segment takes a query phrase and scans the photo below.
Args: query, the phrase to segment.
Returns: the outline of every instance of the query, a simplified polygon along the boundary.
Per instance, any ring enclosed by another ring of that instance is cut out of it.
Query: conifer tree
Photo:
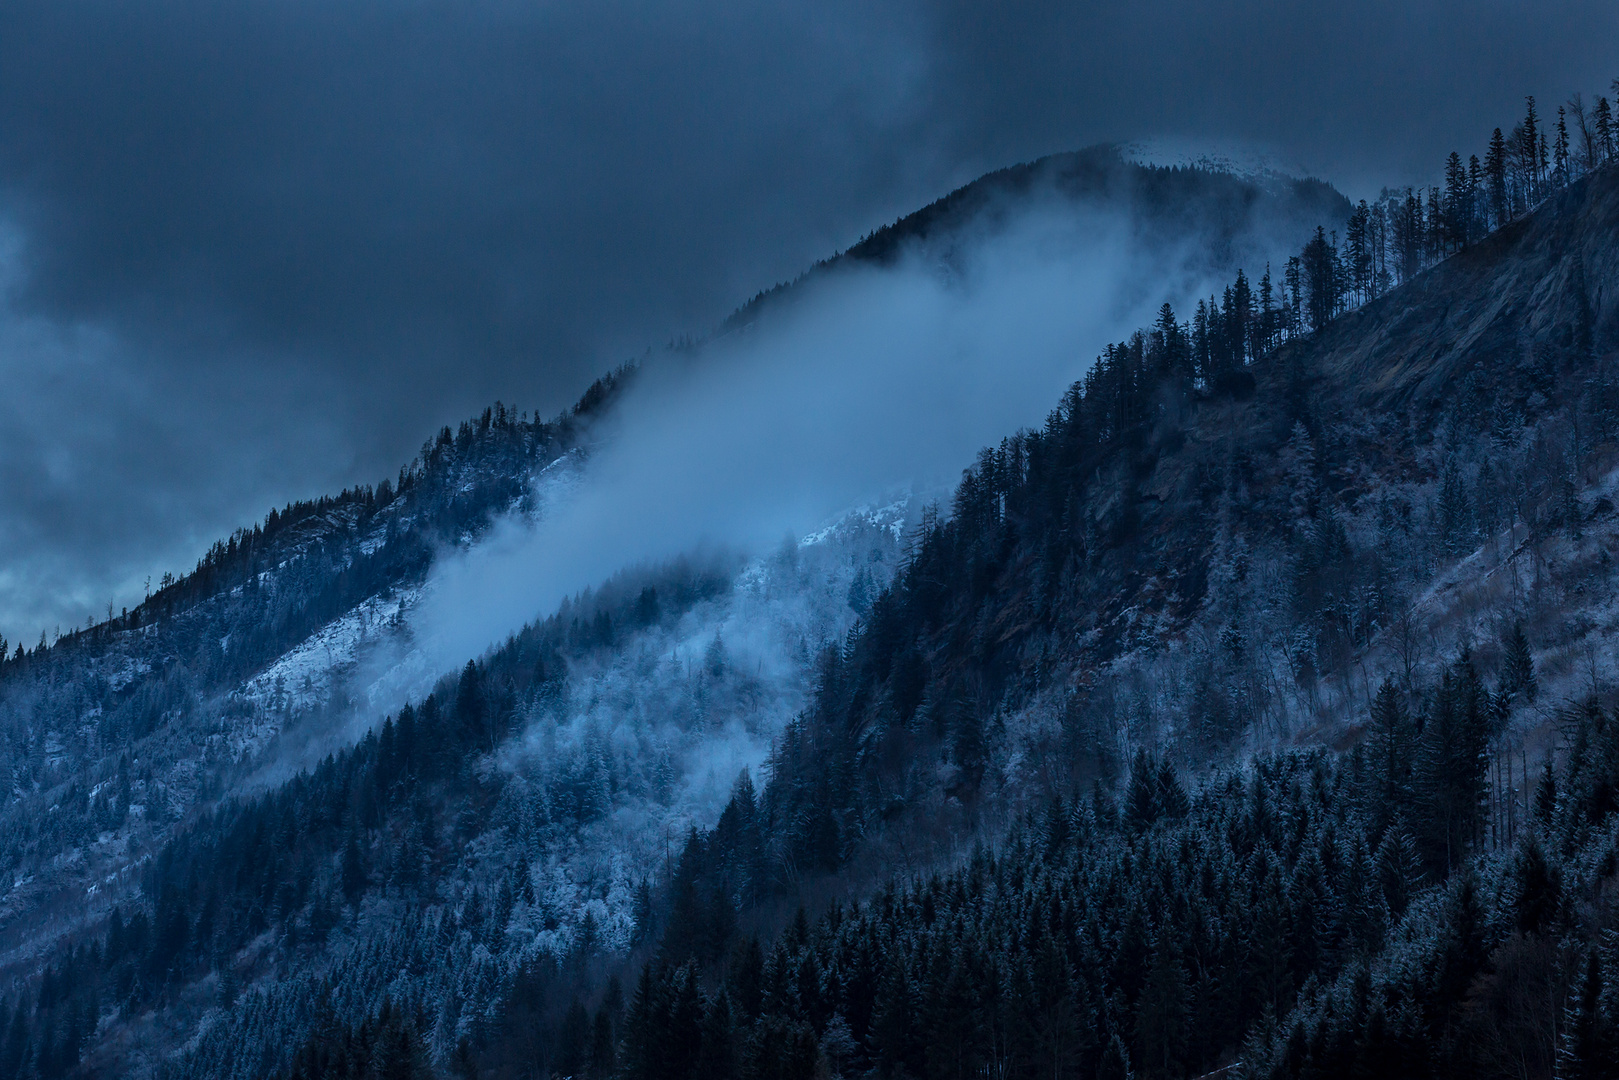
[[[1367,203],[1363,198],[1351,214],[1346,227],[1345,240],[1345,254],[1351,289],[1357,299],[1362,302],[1370,300],[1373,296],[1372,284],[1373,262],[1370,233],[1370,213]]]
[[[1614,1053],[1619,1049],[1614,1043],[1609,1018],[1604,1017],[1601,1005],[1603,993],[1603,974],[1598,950],[1592,949],[1588,953],[1567,1006],[1557,1056],[1557,1075],[1560,1080],[1611,1080],[1616,1074]]]
[[[1471,217],[1470,188],[1466,171],[1459,154],[1452,150],[1447,160],[1445,168],[1445,192],[1444,209],[1445,247],[1454,250],[1465,246],[1469,240],[1467,225]]]
[[[1550,932],[1558,915],[1562,899],[1561,872],[1550,864],[1539,841],[1531,833],[1520,845],[1512,863],[1506,892],[1510,899],[1518,932],[1527,935]]]
[[[1122,1039],[1115,1035],[1106,1043],[1096,1074],[1097,1080],[1133,1080],[1133,1074],[1130,1067],[1130,1057]]]
[[[1143,831],[1152,827],[1162,812],[1158,771],[1149,752],[1144,748],[1139,748],[1132,762],[1123,810],[1123,818],[1127,827],[1134,831]]]
[[[1533,702],[1538,694],[1538,684],[1532,656],[1521,619],[1516,620],[1503,643],[1504,655],[1498,693],[1509,698],[1520,694],[1526,702]]]
[[[1565,107],[1559,106],[1552,157],[1555,182],[1560,186],[1566,185],[1570,179],[1569,138],[1566,121]]]
[[[1478,839],[1490,727],[1487,695],[1466,652],[1443,673],[1434,701],[1433,711],[1421,733],[1416,768],[1417,798],[1428,863],[1437,876],[1445,876],[1461,862]]]
[[[1402,694],[1391,680],[1385,680],[1378,690],[1372,706],[1371,726],[1376,742],[1373,748],[1374,760],[1374,773],[1378,778],[1378,820],[1385,824],[1395,819],[1408,798],[1410,779],[1412,743],[1415,734]]]
[[[1336,315],[1341,294],[1339,285],[1340,279],[1337,252],[1326,237],[1324,227],[1318,226],[1315,235],[1305,247],[1301,257],[1306,297],[1306,308],[1310,329],[1319,331]]]
[[[1507,177],[1507,147],[1501,130],[1498,126],[1492,133],[1484,164],[1484,172],[1487,179],[1491,227],[1498,228],[1505,224],[1509,213]]]

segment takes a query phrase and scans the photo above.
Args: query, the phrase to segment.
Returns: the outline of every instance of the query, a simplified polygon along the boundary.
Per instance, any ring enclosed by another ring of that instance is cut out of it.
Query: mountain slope
[[[1350,216],[1350,202],[1328,184],[1314,179],[1276,179],[1264,185],[1225,172],[1137,165],[1127,160],[1116,146],[1104,145],[1052,156],[994,171],[875,231],[840,254],[817,264],[794,282],[761,292],[729,317],[721,329],[733,331],[749,325],[777,303],[790,298],[805,282],[850,266],[893,266],[909,256],[930,264],[949,265],[977,240],[1004,227],[1011,218],[1045,207],[1107,215],[1129,224],[1133,243],[1142,247],[1170,247],[1194,237],[1206,242],[1196,258],[1202,270],[1224,274],[1271,251],[1288,249],[1319,224],[1335,225]]]
[[[742,766],[757,765],[785,726],[771,769],[769,856],[736,886],[752,918],[865,848],[844,807],[799,814],[784,792],[800,758],[822,755],[788,723],[820,680],[858,687],[823,650],[867,616],[857,653],[889,614],[869,607],[905,554],[899,537],[910,520],[924,566],[939,554],[936,516],[918,529],[910,506],[851,515],[832,533],[761,558],[722,557],[630,571],[437,686],[373,733],[288,782],[244,788],[295,727],[317,734],[348,721],[343,672],[365,648],[358,638],[404,601],[439,547],[473,540],[496,513],[529,505],[532,473],[586,441],[575,416],[550,426],[497,414],[433,441],[393,497],[355,496],[235,544],[135,614],[28,657],[4,678],[23,781],[14,799],[7,958],[21,1042],[6,1044],[42,1073],[174,1069],[200,1075],[259,1075],[280,1065],[311,1029],[361,1019],[384,997],[400,1003],[440,1064],[467,1046],[494,1063],[555,1019],[560,991],[658,940],[681,831],[714,823]],[[975,751],[973,720],[1025,705],[1008,688],[1048,694],[1054,668],[1027,647],[1029,619],[1071,618],[1073,607],[1036,614],[1044,586],[1002,580],[992,537],[982,563],[936,583],[947,593],[965,584],[979,627],[918,617],[917,633],[939,636],[919,670],[883,691],[932,718],[872,746],[918,782],[874,788],[861,814],[912,821],[929,798],[946,800],[941,828],[978,806],[990,764],[1011,778],[994,733]],[[882,261],[906,246],[941,258],[973,228],[993,228],[995,208],[1070,180],[1079,199],[1120,182],[1148,232],[1211,219],[1234,246],[1258,226],[1302,233],[1300,215],[1346,209],[1340,198],[1307,189],[1290,204],[1226,176],[1085,166],[1082,158],[997,179],[976,209],[961,200],[905,227],[860,257]],[[1005,520],[1002,485],[1025,465],[990,454],[958,500],[958,521]],[[121,728],[50,759],[50,738],[105,716],[148,718],[125,767]],[[1065,527],[1079,538],[1101,528],[1119,549],[1130,543],[1134,509],[1101,501]],[[1115,651],[1158,634],[1145,617],[1131,637],[1108,627],[1149,600],[1110,611],[1095,649]],[[1201,599],[1190,564],[1167,618],[1187,619]],[[1110,423],[1136,445],[1141,401],[1124,401]],[[305,670],[325,686],[275,688],[275,673]],[[117,663],[135,675],[97,682],[99,666]],[[273,615],[261,593],[279,598],[297,617]],[[1230,270],[1231,251],[1207,255],[1208,266]],[[1110,457],[1097,490],[1126,467]],[[1143,572],[1123,564],[1107,571],[1134,582]],[[1072,550],[1051,551],[1060,575]],[[905,589],[927,581],[914,566]]]
[[[778,745],[764,793],[739,792],[714,831],[690,838],[668,886],[659,943],[622,1008],[611,991],[593,998],[623,1034],[621,1066],[628,1077],[703,1076],[705,1062],[732,1062],[745,1075],[1129,1075],[1610,1075],[1618,1042],[1619,715],[1613,709],[1619,436],[1614,245],[1619,233],[1619,172],[1609,166],[1571,185],[1528,217],[1350,315],[1257,357],[1250,382],[1188,379],[1168,334],[1116,348],[1045,426],[985,454],[852,641],[824,658],[816,700]],[[826,908],[819,920],[776,921],[743,898],[761,887]],[[769,933],[731,948],[737,905]],[[1231,752],[1312,743],[1313,752]]]
[[[165,583],[137,609],[0,665],[0,728],[10,783],[0,864],[13,883],[0,900],[0,944],[27,958],[36,935],[28,920],[103,879],[127,889],[130,872],[178,823],[249,777],[288,740],[346,723],[347,697],[366,690],[345,682],[390,635],[440,549],[474,540],[496,515],[534,507],[530,476],[581,446],[587,423],[616,393],[611,377],[592,388],[572,412],[549,424],[496,410],[454,432],[442,431],[397,481],[290,508],[214,546],[193,573]],[[915,240],[942,250],[962,244],[1020,206],[1058,192],[1067,205],[1129,216],[1145,234],[1214,233],[1217,245],[1256,244],[1253,233],[1301,231],[1318,210],[1341,215],[1342,199],[1306,184],[1273,196],[1224,175],[1126,167],[1112,151],[1097,150],[997,173],[879,234],[851,258],[882,261]],[[88,909],[98,917],[113,900],[103,884]],[[1211,266],[1223,266],[1230,253],[1201,256]]]
[[[344,1013],[373,1005],[384,989],[425,1007],[416,1028],[437,1058],[498,1076],[612,1058],[632,1077],[707,1075],[707,1053],[767,1076],[812,1075],[818,1067],[948,1075],[1003,1058],[1010,1068],[1135,1066],[1172,1075],[1250,1059],[1256,1072],[1367,1067],[1358,1050],[1473,1075],[1466,1048],[1502,1037],[1541,1069],[1557,1051],[1488,1019],[1513,999],[1484,979],[1492,969],[1539,979],[1552,938],[1585,950],[1611,913],[1601,900],[1613,871],[1614,721],[1599,710],[1568,717],[1546,707],[1581,688],[1556,651],[1614,592],[1600,549],[1619,542],[1603,493],[1613,427],[1594,428],[1581,457],[1558,458],[1570,430],[1600,418],[1612,342],[1593,334],[1593,352],[1550,353],[1582,306],[1552,286],[1575,275],[1546,237],[1601,233],[1616,177],[1604,171],[1537,213],[1484,260],[1454,259],[1362,311],[1358,324],[1393,357],[1449,355],[1444,313],[1505,298],[1542,330],[1514,341],[1483,390],[1506,407],[1493,417],[1420,393],[1427,367],[1389,382],[1401,412],[1321,375],[1365,343],[1338,323],[1265,352],[1242,379],[1194,379],[1146,338],[1114,348],[1043,429],[987,452],[958,488],[949,518],[925,514],[903,570],[845,645],[821,652],[814,700],[776,743],[764,792],[742,782],[712,830],[693,834],[636,903],[626,994],[602,982],[624,953],[572,943],[527,959],[478,1017],[445,1013],[442,988],[388,975],[397,957],[408,971],[477,970],[457,953],[491,940],[487,908],[463,891],[412,914],[381,960],[343,967]],[[198,1047],[194,1074],[215,1074],[274,1014],[289,1031],[316,1029],[310,987],[265,986],[264,996]],[[1347,758],[1281,756],[1186,792],[1173,759],[1207,761],[1278,740],[1363,745]],[[947,877],[883,891],[895,868],[926,873],[1020,819],[1036,828]],[[1557,728],[1585,741],[1534,800],[1525,763]],[[527,866],[495,905],[500,936],[544,876]],[[835,902],[814,925],[782,918],[795,904],[876,893],[855,911]],[[1586,274],[1592,327],[1604,325],[1611,286]],[[1487,514],[1495,490],[1520,491],[1511,519]],[[1556,886],[1535,884],[1535,851],[1561,868]],[[1127,786],[1075,799],[1093,780],[1124,779]],[[327,831],[328,868],[339,865],[341,825]],[[785,925],[755,953],[746,931]],[[481,715],[456,689],[454,723]],[[1047,1007],[1060,1021],[1047,1037],[1030,1027]],[[305,1051],[316,1058],[335,1044],[317,1030]],[[606,1058],[582,1048],[606,1030]]]
[[[1253,382],[1231,394],[1197,389],[1168,365],[1161,335],[1118,347],[1038,432],[1026,433],[985,454],[957,492],[951,517],[929,532],[911,569],[880,602],[812,718],[781,755],[775,775],[783,821],[821,821],[800,857],[834,867],[906,802],[923,802],[932,821],[977,813],[980,784],[1004,791],[1014,804],[1114,771],[1138,745],[1177,745],[1188,757],[1242,740],[1339,739],[1369,708],[1372,688],[1397,669],[1405,686],[1445,665],[1451,651],[1472,643],[1478,662],[1496,664],[1504,625],[1522,619],[1547,651],[1609,650],[1611,492],[1619,409],[1613,379],[1619,269],[1612,256],[1619,195],[1611,169],[1576,184],[1534,214],[1310,336],[1284,344],[1249,367]],[[885,745],[919,741],[953,770],[943,785],[912,749],[896,756]],[[1559,668],[1558,692],[1576,694],[1587,677]],[[1486,587],[1457,611],[1457,582]]]
[[[0,666],[0,725],[9,798],[0,813],[1,857],[10,886],[0,900],[0,940],[9,951],[38,931],[19,927],[19,916],[48,912],[66,890],[95,899],[98,877],[117,884],[190,808],[208,801],[303,714],[320,713],[334,691],[335,670],[380,633],[405,592],[420,583],[438,547],[485,528],[493,518],[532,498],[527,476],[574,445],[586,413],[580,410],[552,424],[522,420],[501,408],[432,441],[396,481],[272,512],[265,522],[215,545],[191,575],[169,580],[135,610],[27,653],[21,651]],[[325,627],[322,652],[338,644],[338,665],[330,655],[314,673],[320,684],[275,685],[274,668]]]

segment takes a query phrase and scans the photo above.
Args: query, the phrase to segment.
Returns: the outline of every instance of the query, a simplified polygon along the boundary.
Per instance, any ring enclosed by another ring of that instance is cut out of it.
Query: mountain
[[[746,327],[779,300],[794,295],[805,283],[851,267],[894,266],[906,257],[934,265],[951,265],[975,242],[1035,207],[1109,214],[1127,222],[1133,245],[1144,249],[1170,247],[1196,239],[1195,268],[1228,276],[1239,265],[1261,265],[1272,249],[1297,248],[1301,231],[1345,221],[1351,210],[1348,200],[1324,181],[1286,177],[1245,178],[1230,172],[1197,168],[1144,166],[1128,160],[1117,145],[1105,145],[1049,156],[992,172],[873,232],[843,252],[817,264],[794,282],[761,292],[724,321],[723,331]]]
[[[963,1075],[1003,1068],[1022,1074],[1159,1075],[1609,1075],[1619,1027],[1613,886],[1619,864],[1619,718],[1611,711],[1615,520],[1618,176],[1611,165],[1556,191],[1543,205],[1382,296],[1247,359],[1242,378],[1196,377],[1171,324],[1112,348],[1044,426],[985,452],[852,641],[826,660],[815,702],[785,733],[758,801],[738,800],[716,830],[691,840],[674,875],[662,948],[645,967],[623,1022],[631,1075],[668,1075],[648,1055],[669,1041],[735,1057],[761,1075],[811,1075],[779,1054],[885,1075]],[[757,851],[818,878],[824,915],[781,928],[763,953],[722,954],[685,926],[720,925]]]
[[[1,859],[11,884],[0,897],[0,966],[33,972],[52,939],[105,916],[138,885],[138,869],[196,814],[239,790],[252,789],[353,742],[385,710],[426,694],[443,671],[414,669],[406,621],[436,559],[483,537],[498,518],[539,516],[548,497],[575,480],[591,445],[593,423],[615,400],[632,374],[627,369],[596,382],[573,409],[551,422],[513,414],[498,404],[454,431],[442,429],[394,479],[271,512],[262,523],[213,545],[190,575],[165,578],[141,606],[43,647],[19,650],[0,666],[0,727],[11,796],[0,811]],[[1272,233],[1300,236],[1325,213],[1330,221],[1348,206],[1313,183],[1271,194],[1219,174],[1131,168],[1109,150],[1094,150],[994,174],[877,234],[888,259],[906,242],[962,249],[970,236],[1001,227],[1016,208],[1060,191],[1063,205],[1132,222],[1139,233],[1211,233],[1225,252],[1199,252],[1198,265],[1226,271],[1233,253],[1260,250]],[[845,630],[847,591],[858,569],[846,566],[812,601],[844,614],[807,617],[805,655]],[[886,553],[865,569],[861,588],[874,593],[887,583]],[[773,644],[770,661],[808,668]],[[854,257],[876,259],[873,238]]]
[[[1422,210],[1423,250],[1390,276],[1363,258],[1367,224],[1411,207],[1354,208],[1328,188],[1134,166],[1096,150],[995,173],[856,245],[842,262],[940,267],[1031,202],[1122,215],[1138,244],[1195,233],[1198,270],[1229,275],[1279,237],[1299,253],[1276,286],[1267,273],[1110,346],[1044,423],[983,451],[942,509],[915,491],[857,509],[768,553],[713,550],[623,570],[454,672],[414,671],[405,620],[437,561],[587,485],[602,416],[636,376],[611,376],[551,423],[493,410],[429,442],[396,481],[276,512],[129,612],[0,666],[0,722],[13,781],[4,816],[0,1076],[662,1076],[1323,1074],[1396,1068],[1460,1074],[1601,1067],[1615,1036],[1612,884],[1619,803],[1619,723],[1605,710],[1613,586],[1619,182],[1612,165],[1546,188],[1519,213],[1464,224]],[[792,287],[753,300],[724,329],[737,332],[793,301]]]

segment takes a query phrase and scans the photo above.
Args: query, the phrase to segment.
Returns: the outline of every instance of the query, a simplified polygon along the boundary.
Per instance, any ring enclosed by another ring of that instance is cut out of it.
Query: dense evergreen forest
[[[731,932],[726,904],[760,859],[757,811],[739,797],[713,834],[689,844],[674,882],[670,928],[620,1011],[613,991],[597,1024],[623,1031],[621,1073],[634,1077],[814,1077],[822,1063],[848,1076],[1198,1076],[1227,1066],[1246,1076],[1613,1076],[1619,1051],[1619,940],[1611,927],[1619,778],[1619,721],[1595,707],[1568,717],[1572,746],[1561,770],[1545,768],[1526,819],[1492,822],[1482,813],[1494,699],[1464,657],[1412,716],[1392,683],[1380,691],[1370,736],[1350,752],[1264,755],[1186,791],[1172,762],[1140,750],[1117,797],[1103,790],[1031,813],[995,848],[979,847],[959,869],[889,885],[865,903],[834,904],[812,925],[800,916],[770,943]],[[554,1043],[562,1075],[614,1075],[609,1042],[588,1059],[586,1014],[570,1006]]]
[[[1138,744],[1117,792],[1108,789],[1128,740],[1096,722],[1094,694],[1072,693],[1061,748],[1069,771],[995,848],[979,847],[959,870],[888,884],[872,901],[831,904],[812,928],[802,916],[764,945],[736,930],[736,912],[793,870],[835,872],[906,806],[919,743],[951,763],[951,794],[971,801],[985,782],[1002,718],[1040,689],[1039,664],[1057,662],[1046,635],[1086,623],[1077,576],[1140,542],[1148,523],[1125,507],[1097,516],[1092,478],[1142,478],[1191,425],[1183,417],[1225,396],[1271,406],[1275,451],[1294,473],[1247,509],[1253,533],[1280,522],[1294,619],[1358,647],[1395,620],[1374,598],[1402,573],[1396,545],[1358,553],[1338,509],[1354,491],[1339,479],[1368,447],[1341,443],[1313,461],[1341,402],[1321,391],[1317,331],[1600,169],[1615,153],[1606,98],[1588,123],[1576,98],[1577,148],[1561,109],[1549,157],[1532,99],[1507,151],[1497,130],[1485,167],[1447,167],[1447,189],[1357,206],[1342,246],[1322,230],[1286,268],[1283,291],[1239,279],[1182,325],[1167,305],[1158,324],[1109,349],[1042,430],[1009,439],[966,474],[947,519],[925,521],[910,564],[842,649],[825,657],[816,705],[782,738],[762,797],[744,787],[712,832],[691,837],[669,885],[664,937],[620,1013],[615,988],[596,1023],[621,1025],[624,1076],[815,1076],[817,1069],[896,1076],[1468,1075],[1619,1076],[1619,721],[1591,697],[1554,713],[1561,764],[1548,752],[1531,771],[1522,740],[1503,739],[1539,688],[1522,622],[1502,628],[1492,691],[1466,648],[1427,681],[1389,677],[1370,701],[1349,751],[1263,754],[1186,792],[1174,761],[1226,745],[1255,720],[1242,678],[1211,680],[1182,729],[1141,725],[1165,750]],[[1581,282],[1571,316],[1516,372],[1498,372],[1491,393],[1544,410],[1561,383],[1592,456],[1619,432],[1611,353],[1593,368],[1593,320]],[[1488,470],[1466,492],[1455,443],[1446,450],[1423,563],[1468,551],[1496,530]],[[1566,475],[1585,476],[1585,462],[1563,462],[1529,481],[1518,507],[1531,534],[1580,533],[1583,511]],[[1471,401],[1432,403],[1440,424],[1501,454],[1528,416],[1465,415]],[[583,1013],[572,1008],[556,1034],[568,1070],[610,1076],[606,1059],[581,1057]],[[1228,554],[1235,506],[1228,475],[1196,478]],[[1217,648],[1234,667],[1247,647],[1239,617],[1222,626]],[[1165,605],[1201,600],[1220,583],[1207,579]],[[1096,781],[1088,798],[1075,793],[1087,771]]]
[[[140,1068],[169,1077],[993,1077],[1619,1076],[1619,716],[1593,653],[1587,682],[1570,657],[1616,582],[1608,544],[1619,532],[1608,476],[1619,459],[1619,187],[1610,104],[1573,99],[1549,126],[1535,110],[1466,165],[1452,153],[1444,187],[1356,205],[1341,237],[1324,227],[1274,277],[1269,268],[1108,348],[1045,423],[982,452],[945,508],[929,507],[896,542],[885,524],[856,527],[823,576],[791,545],[751,570],[730,554],[630,570],[527,628],[313,769],[258,794],[199,802],[140,869],[139,901],[118,904],[0,1003],[0,1077],[52,1078],[123,1070],[148,1039],[181,1048]],[[422,573],[432,537],[454,536],[525,493],[524,477],[571,446],[565,430],[500,413],[436,439],[397,484],[287,511],[231,540],[136,611],[6,662],[7,687],[119,632],[188,637],[183,618],[218,620],[201,641],[242,633],[260,663],[364,596]],[[835,581],[848,628],[812,658],[813,690],[775,741],[762,778],[742,771],[712,826],[665,838],[666,854],[560,902],[538,853],[606,826],[630,794],[669,799],[670,759],[585,729],[579,744],[557,742],[580,702],[609,695],[604,670],[680,686],[651,705],[682,731],[748,712],[769,687],[714,634],[699,657],[669,651],[684,620],[726,600],[751,571],[773,588]],[[92,829],[157,802],[150,781],[114,755],[92,789],[52,790],[44,751],[18,752],[35,800],[8,841],[17,868],[46,829]],[[106,684],[104,746],[145,737],[182,698],[133,705]],[[313,566],[305,605],[279,615],[258,581]],[[502,453],[513,485],[466,488],[449,462]],[[1444,599],[1488,579],[1490,605],[1457,617]],[[196,664],[253,666],[223,647]],[[293,543],[312,520],[341,527]],[[623,922],[609,890],[633,891]]]
[[[597,382],[575,408],[553,422],[530,420],[498,404],[453,432],[446,426],[394,480],[271,511],[263,522],[213,545],[190,575],[166,576],[138,607],[29,650],[20,646],[0,667],[0,761],[7,797],[0,811],[0,868],[14,880],[37,875],[41,861],[109,829],[133,826],[156,834],[233,774],[244,727],[277,729],[291,722],[296,687],[271,687],[261,700],[226,694],[332,620],[420,583],[438,548],[483,530],[497,516],[534,498],[528,475],[577,447],[588,421],[626,377],[622,371]],[[212,774],[175,776],[174,763],[198,752],[199,739]],[[0,907],[0,922],[23,901],[14,892]]]

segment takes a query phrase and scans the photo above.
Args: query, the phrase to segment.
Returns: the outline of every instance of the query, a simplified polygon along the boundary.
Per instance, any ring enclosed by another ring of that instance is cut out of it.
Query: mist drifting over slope
[[[537,525],[510,520],[485,542],[440,561],[413,617],[413,630],[433,669],[447,670],[621,567],[719,543],[755,552],[897,487],[948,487],[979,450],[1020,427],[1038,424],[1105,345],[1150,321],[1166,299],[1182,313],[1241,264],[1257,276],[1298,232],[1257,217],[1233,237],[1194,233],[1167,237],[1126,211],[1051,199],[1033,200],[941,248],[918,245],[889,267],[841,263],[804,283],[789,303],[771,306],[749,325],[692,351],[651,361],[602,426],[600,444],[576,490]]]

